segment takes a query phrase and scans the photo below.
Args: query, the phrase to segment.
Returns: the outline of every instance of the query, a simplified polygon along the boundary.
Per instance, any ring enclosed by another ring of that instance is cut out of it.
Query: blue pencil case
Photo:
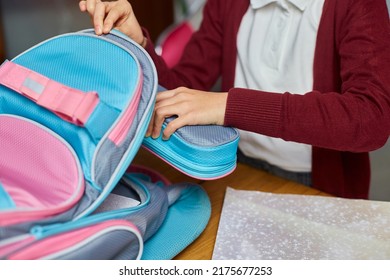
[[[239,137],[238,131],[234,128],[215,125],[201,125],[197,126],[186,126],[179,129],[167,140],[163,140],[161,135],[156,140],[151,137],[144,138],[142,146],[178,170],[187,175],[196,178],[206,180],[216,179],[227,175],[234,171],[237,160],[236,155],[238,147]],[[164,129],[169,122],[174,118],[167,118],[163,125]]]

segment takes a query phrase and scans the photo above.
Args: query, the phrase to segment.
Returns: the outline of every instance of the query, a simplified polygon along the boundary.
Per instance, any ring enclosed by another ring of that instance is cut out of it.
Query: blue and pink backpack
[[[144,167],[135,166],[131,164],[140,147],[143,146],[182,172],[190,176],[208,180],[224,176],[233,171],[236,165],[236,152],[239,138],[236,129],[217,126],[191,126],[180,128],[167,142],[161,139],[153,140],[144,136],[151,117],[158,88],[158,79],[154,65],[147,53],[130,39],[118,31],[102,36],[96,36],[92,30],[84,30],[51,38],[33,47],[9,61],[5,61],[0,68],[0,259],[171,259],[198,237],[208,223],[211,207],[207,194],[198,184],[186,183],[171,184],[163,175]]]

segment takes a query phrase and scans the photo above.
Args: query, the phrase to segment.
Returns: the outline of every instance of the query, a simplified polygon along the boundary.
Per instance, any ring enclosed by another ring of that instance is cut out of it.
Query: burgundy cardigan
[[[370,169],[368,152],[379,148],[385,144],[390,133],[390,33],[389,20],[385,0],[325,0],[317,37],[313,71],[313,91],[300,95],[285,93],[262,92],[239,88],[233,88],[236,58],[236,37],[241,20],[248,8],[249,0],[208,0],[204,10],[203,21],[200,28],[192,37],[178,65],[169,71],[163,60],[155,53],[153,43],[148,43],[146,48],[156,65],[160,84],[168,89],[182,86],[209,91],[219,77],[222,77],[222,91],[229,91],[224,125],[251,131],[270,136],[312,145],[312,179],[313,187],[339,197],[358,198],[368,198],[370,179]]]

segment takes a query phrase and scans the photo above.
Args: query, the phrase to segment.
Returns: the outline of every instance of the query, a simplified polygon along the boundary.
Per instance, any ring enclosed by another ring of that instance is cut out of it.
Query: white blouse
[[[323,8],[324,0],[251,0],[251,4],[242,20],[237,39],[237,45],[238,53],[236,66],[235,87],[241,87],[279,93],[289,92],[296,94],[304,94],[313,89],[313,64],[316,39],[319,23]],[[246,131],[240,130],[241,140],[238,147],[246,156],[264,160],[283,169],[296,172],[311,172],[311,146],[270,137]]]

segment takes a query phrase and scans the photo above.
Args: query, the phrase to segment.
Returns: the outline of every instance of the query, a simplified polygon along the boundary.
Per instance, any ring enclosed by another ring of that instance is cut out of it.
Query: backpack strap
[[[92,113],[99,103],[99,98],[96,92],[84,92],[64,85],[38,73],[10,61],[5,61],[0,68],[0,84],[5,86],[30,99],[39,105],[53,112],[66,121],[82,126],[87,122]]]

